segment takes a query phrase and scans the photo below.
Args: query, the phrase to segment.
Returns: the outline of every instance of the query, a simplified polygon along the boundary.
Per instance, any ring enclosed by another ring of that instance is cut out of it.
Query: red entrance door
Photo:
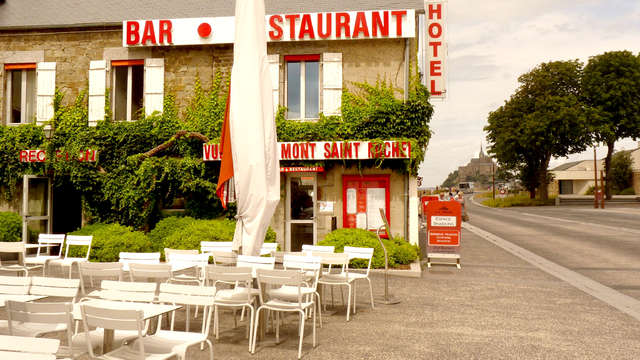
[[[390,175],[343,175],[343,228],[359,228],[376,231],[384,223],[380,215],[379,209],[381,208],[385,210],[387,221],[390,221],[389,211],[390,197],[389,193],[390,189],[389,183]]]

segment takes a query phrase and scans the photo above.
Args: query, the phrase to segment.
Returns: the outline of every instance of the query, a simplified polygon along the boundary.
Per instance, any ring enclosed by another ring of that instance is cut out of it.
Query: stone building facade
[[[61,90],[68,105],[83,91],[88,92],[90,126],[103,118],[105,97],[110,96],[114,113],[122,110],[115,120],[134,120],[135,111],[143,106],[147,114],[162,110],[162,100],[165,94],[174,94],[179,111],[184,111],[194,91],[196,79],[206,88],[210,87],[217,73],[229,74],[233,60],[233,43],[209,43],[195,36],[192,44],[127,45],[127,23],[139,19],[189,19],[204,22],[233,15],[233,1],[194,1],[177,6],[174,1],[160,0],[151,8],[134,3],[108,4],[95,0],[86,0],[69,9],[63,1],[45,2],[40,9],[31,9],[17,1],[10,1],[0,5],[0,25],[0,122],[7,127],[34,121],[43,124],[52,116],[53,89]],[[334,17],[349,12],[355,17],[366,10],[377,11],[378,21],[388,21],[386,35],[374,37],[367,29],[351,37],[324,40],[306,39],[299,41],[270,41],[267,48],[273,79],[277,79],[273,89],[277,105],[292,106],[288,98],[290,63],[316,62],[317,78],[309,80],[319,88],[313,100],[324,115],[339,114],[342,88],[352,88],[354,83],[384,80],[405,93],[409,83],[409,69],[416,64],[424,30],[424,2],[415,0],[373,1],[358,0],[346,3],[335,0],[322,2],[282,0],[266,2],[267,14],[296,14],[319,13]],[[417,182],[415,177],[387,170],[368,168],[360,171],[338,165],[326,171],[281,173],[283,197],[272,222],[282,248],[293,251],[302,243],[316,243],[333,229],[345,226],[345,200],[350,192],[344,181],[352,175],[361,178],[359,191],[375,193],[384,188],[392,235],[402,236],[413,243],[418,242],[417,209]],[[292,219],[292,192],[305,188],[306,195],[312,197],[311,208],[304,219]],[[2,206],[22,212],[19,200]],[[481,156],[480,162],[469,165],[485,171],[485,158]],[[393,36],[399,21],[408,29]],[[213,27],[214,36],[230,29]],[[301,120],[315,121],[314,115]],[[20,80],[22,91],[15,85]],[[143,25],[152,20],[141,20]]]

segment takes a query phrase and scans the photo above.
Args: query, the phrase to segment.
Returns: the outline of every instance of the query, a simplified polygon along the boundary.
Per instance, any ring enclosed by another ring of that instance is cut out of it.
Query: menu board
[[[357,202],[356,201],[356,189],[354,188],[348,188],[346,191],[347,202],[346,207],[347,214],[356,214],[357,210],[356,209]]]
[[[367,213],[367,229],[373,230],[377,230],[380,226],[385,225],[380,215],[379,209],[386,209],[386,188],[368,188],[366,193]]]

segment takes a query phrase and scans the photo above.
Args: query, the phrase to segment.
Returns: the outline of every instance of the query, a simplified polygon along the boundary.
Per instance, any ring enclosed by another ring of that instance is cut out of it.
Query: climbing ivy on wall
[[[16,195],[16,186],[24,174],[53,175],[54,186],[71,186],[81,193],[85,213],[92,222],[115,222],[147,230],[160,219],[160,209],[171,206],[176,200],[183,201],[188,215],[199,218],[210,218],[222,215],[223,211],[214,195],[220,163],[202,161],[202,142],[218,142],[224,114],[228,90],[228,80],[218,71],[210,89],[203,89],[199,80],[195,82],[194,93],[187,108],[180,114],[175,104],[175,97],[167,90],[162,114],[140,115],[136,122],[113,122],[107,100],[105,121],[101,121],[94,127],[88,126],[87,93],[82,91],[72,103],[63,106],[64,95],[57,90],[54,99],[54,116],[49,125],[54,129],[51,139],[45,139],[43,127],[31,124],[16,126],[0,126],[0,192],[6,200]],[[399,99],[399,92],[383,81],[373,84],[354,84],[354,90],[344,90],[343,97],[342,116],[321,116],[318,122],[304,122],[285,120],[285,108],[280,108],[276,120],[279,141],[397,140],[412,141],[411,160],[381,160],[347,161],[346,165],[387,167],[416,174],[430,137],[429,121],[433,112],[427,89],[417,82],[412,82],[406,103]],[[47,149],[47,161],[43,163],[20,163],[18,156],[19,151],[28,149]],[[99,153],[96,162],[78,161],[62,161],[55,156],[56,152],[73,155],[88,150],[95,150]],[[323,164],[328,168],[337,162],[328,161]]]

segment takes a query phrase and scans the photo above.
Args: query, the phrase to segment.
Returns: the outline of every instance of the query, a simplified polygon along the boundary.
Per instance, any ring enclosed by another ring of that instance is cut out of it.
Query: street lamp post
[[[494,201],[495,199],[495,193],[496,195],[495,186],[495,166],[493,160],[494,159],[491,159],[492,165],[492,197]]]

